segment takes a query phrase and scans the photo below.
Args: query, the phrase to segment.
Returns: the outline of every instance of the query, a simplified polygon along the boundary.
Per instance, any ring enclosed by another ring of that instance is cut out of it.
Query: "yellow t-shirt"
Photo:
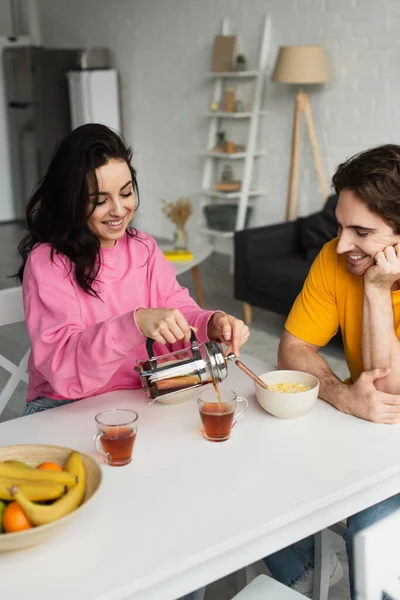
[[[326,345],[335,334],[340,326],[343,338],[345,355],[352,381],[356,380],[363,371],[362,348],[362,330],[364,281],[363,277],[351,275],[347,268],[347,255],[339,255],[336,251],[338,240],[337,238],[326,243],[312,265],[302,290],[296,299],[284,327],[288,332],[304,341],[321,347]],[[397,336],[400,339],[400,289],[391,293],[394,313],[394,324]]]

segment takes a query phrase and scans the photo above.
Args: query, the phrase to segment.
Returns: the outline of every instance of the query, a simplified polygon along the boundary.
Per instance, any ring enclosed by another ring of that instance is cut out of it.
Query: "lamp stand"
[[[324,202],[328,195],[328,190],[324,178],[318,145],[316,137],[308,95],[299,88],[296,97],[293,126],[292,144],[291,161],[290,166],[288,195],[286,213],[286,220],[296,219],[298,212],[299,178],[300,135],[301,117],[301,113],[304,112],[306,122],[313,153],[315,165],[323,197]]]

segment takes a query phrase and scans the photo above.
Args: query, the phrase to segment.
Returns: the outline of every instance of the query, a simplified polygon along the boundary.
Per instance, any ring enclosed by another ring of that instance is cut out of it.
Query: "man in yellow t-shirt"
[[[400,146],[386,145],[356,155],[339,166],[333,178],[333,186],[338,196],[336,215],[338,223],[338,237],[325,245],[314,262],[304,285],[291,310],[279,345],[278,362],[280,368],[306,371],[316,376],[320,382],[320,397],[341,411],[372,422],[392,424],[400,422],[400,162]],[[312,538],[308,538],[265,559],[267,565],[277,579],[306,594],[312,589],[313,553]],[[355,598],[354,579],[353,542],[355,533],[400,508],[400,493],[349,518],[345,538],[349,563],[351,597]],[[337,378],[319,352],[341,327],[345,355],[351,378],[344,383]],[[337,571],[337,557],[333,556],[331,574]]]

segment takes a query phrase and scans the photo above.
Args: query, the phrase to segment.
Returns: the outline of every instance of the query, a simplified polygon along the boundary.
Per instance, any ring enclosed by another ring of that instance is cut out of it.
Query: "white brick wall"
[[[270,75],[279,45],[323,43],[328,53],[333,79],[327,84],[310,90],[311,104],[326,177],[328,184],[337,164],[352,154],[376,144],[399,141],[400,125],[398,114],[400,83],[400,1],[394,0],[296,0],[152,0],[39,0],[43,43],[56,46],[110,46],[121,77],[124,132],[134,149],[142,198],[140,226],[155,233],[172,231],[162,216],[159,201],[193,193],[201,183],[202,161],[195,153],[205,147],[207,121],[202,116],[210,101],[211,88],[203,74],[209,69],[212,43],[224,15],[230,18],[232,30],[238,32],[241,51],[254,63],[258,49],[261,24],[267,10],[272,16],[272,44],[269,68]],[[268,192],[267,197],[258,201],[255,223],[260,224],[283,220],[286,198],[294,96],[295,90],[289,86],[274,84],[268,79],[265,100],[266,117],[263,125],[260,145],[267,150],[267,157],[260,159],[260,183]],[[300,211],[304,214],[318,209],[321,201],[309,143],[304,132],[301,159]]]
[[[11,31],[11,18],[10,3],[5,0],[0,0],[0,35],[10,35]]]

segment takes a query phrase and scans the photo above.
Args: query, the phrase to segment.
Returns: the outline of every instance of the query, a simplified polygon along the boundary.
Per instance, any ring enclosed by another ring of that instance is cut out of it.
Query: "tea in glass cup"
[[[131,462],[133,448],[137,432],[138,422],[138,414],[134,411],[123,409],[112,409],[99,413],[95,417],[97,432],[94,438],[94,446],[104,457],[107,463],[112,466],[123,466]]]
[[[228,440],[231,434],[232,428],[243,415],[248,407],[248,402],[246,398],[238,396],[234,391],[219,389],[218,397],[214,389],[205,390],[198,395],[198,407],[203,426],[203,434],[206,440],[216,442],[220,442]],[[236,413],[239,404],[242,404],[242,408]]]

